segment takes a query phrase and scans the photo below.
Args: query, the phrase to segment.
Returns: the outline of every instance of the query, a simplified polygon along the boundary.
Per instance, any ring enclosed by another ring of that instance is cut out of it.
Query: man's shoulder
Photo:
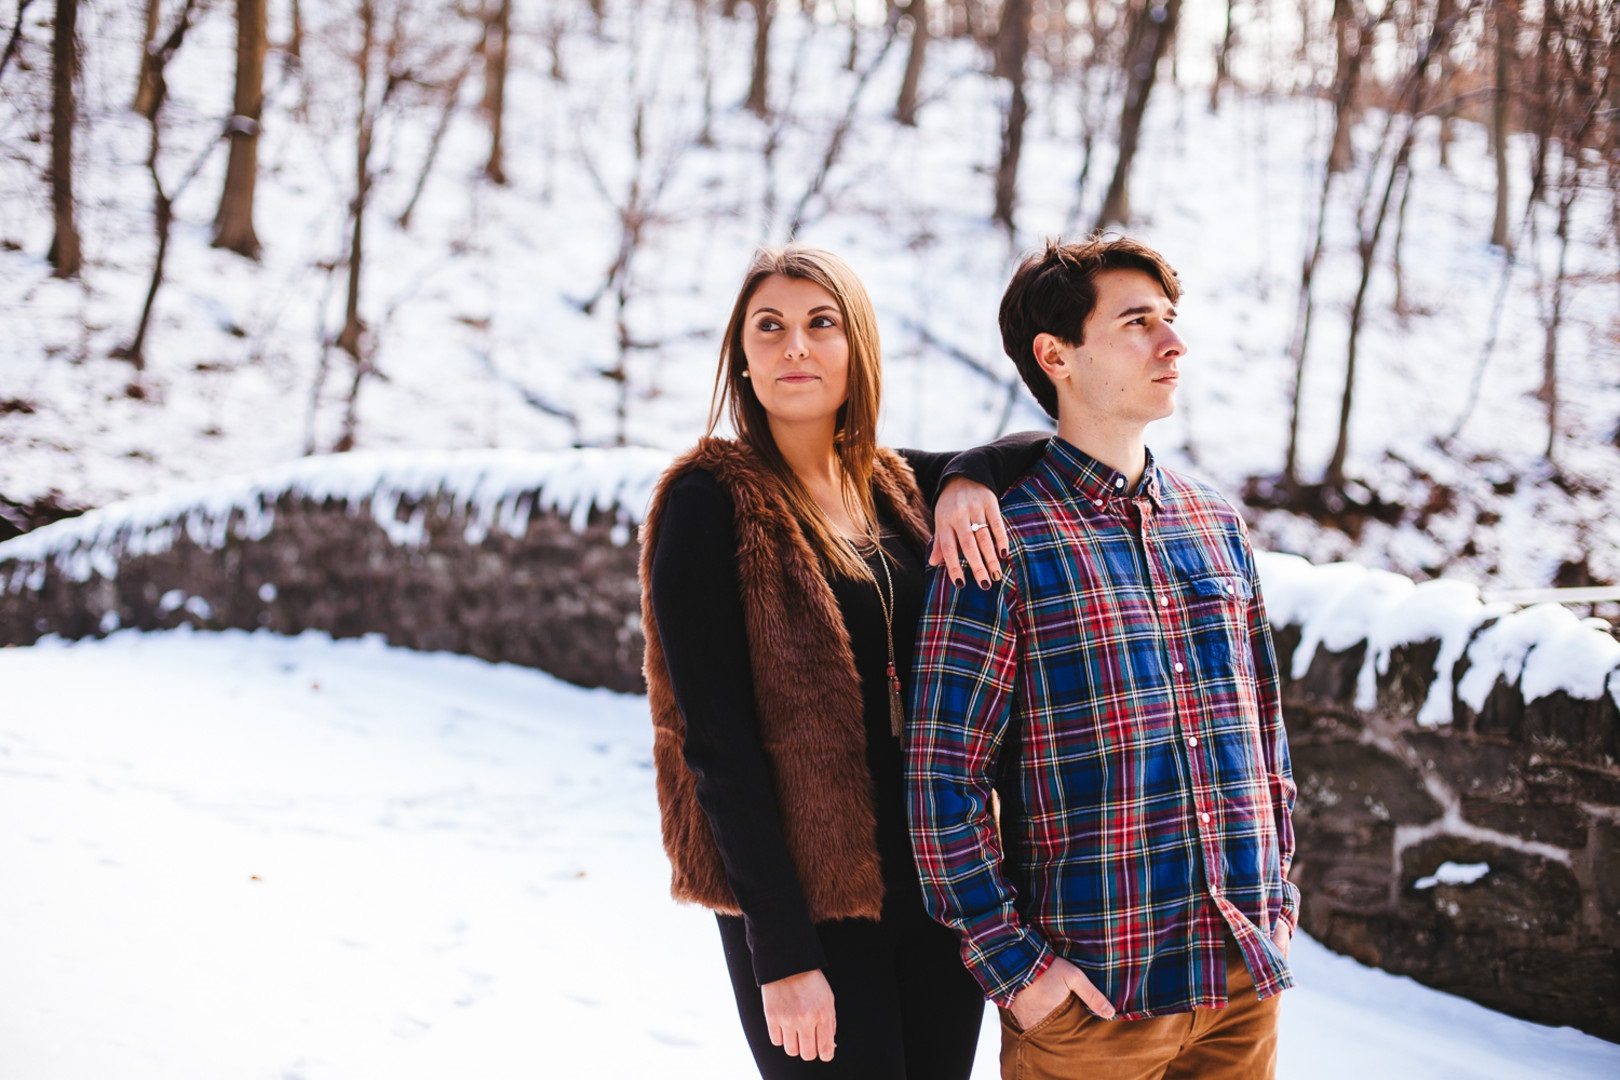
[[[1161,466],[1157,466],[1161,500],[1168,506],[1181,511],[1225,520],[1241,528],[1243,524],[1242,516],[1235,503],[1225,494],[1213,485],[1197,477]]]
[[[1009,530],[1016,533],[1028,530],[1043,530],[1050,527],[1054,513],[1060,512],[1064,500],[1052,488],[1047,478],[1037,468],[1029,471],[1000,497],[1000,509],[1005,523]]]

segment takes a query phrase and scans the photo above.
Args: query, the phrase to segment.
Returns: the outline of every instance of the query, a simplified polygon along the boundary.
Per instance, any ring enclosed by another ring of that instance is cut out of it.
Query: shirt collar
[[[1060,437],[1052,436],[1043,461],[1062,489],[1100,507],[1113,499],[1148,497],[1157,507],[1160,503],[1160,485],[1156,463],[1151,449],[1146,450],[1146,465],[1142,476],[1134,488],[1127,489],[1128,479],[1125,474],[1101,462]]]

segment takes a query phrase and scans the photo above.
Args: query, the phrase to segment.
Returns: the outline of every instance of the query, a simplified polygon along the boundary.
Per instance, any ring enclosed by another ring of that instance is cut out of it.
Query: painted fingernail
[[[981,577],[978,582],[982,590],[988,590],[990,584],[988,580]]]

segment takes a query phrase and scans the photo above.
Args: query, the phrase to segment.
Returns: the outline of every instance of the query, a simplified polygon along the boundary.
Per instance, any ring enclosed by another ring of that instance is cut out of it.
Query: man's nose
[[[1160,343],[1159,354],[1165,356],[1184,356],[1187,350],[1185,343],[1172,326],[1166,323],[1163,338]]]

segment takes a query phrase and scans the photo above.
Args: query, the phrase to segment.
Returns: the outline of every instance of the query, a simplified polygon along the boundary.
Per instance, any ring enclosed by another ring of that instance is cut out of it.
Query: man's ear
[[[1071,378],[1072,371],[1064,354],[1065,343],[1051,333],[1043,332],[1036,335],[1032,343],[1032,351],[1037,362],[1048,377],[1055,385],[1058,380]]]

